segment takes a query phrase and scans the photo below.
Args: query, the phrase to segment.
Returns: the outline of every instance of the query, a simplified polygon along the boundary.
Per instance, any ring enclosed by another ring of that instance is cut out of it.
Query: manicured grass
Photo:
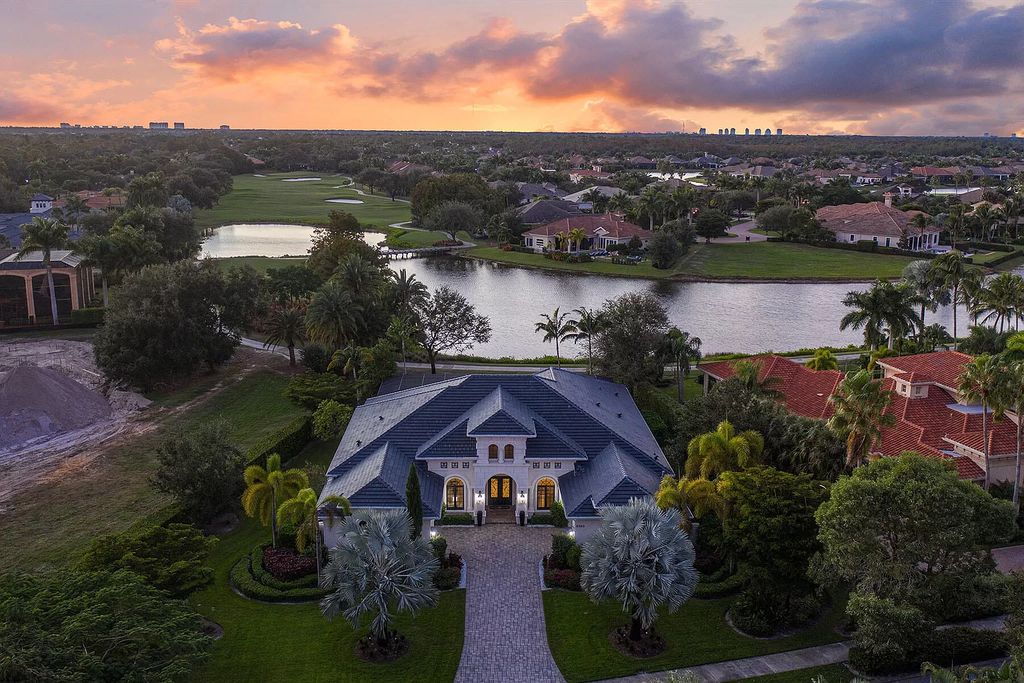
[[[751,243],[696,245],[678,266],[686,273],[713,277],[798,279],[889,278],[899,277],[904,267],[914,259],[906,257],[885,255],[816,247],[799,244],[772,242]]]
[[[123,531],[147,517],[158,514],[171,500],[153,488],[148,481],[156,468],[156,449],[170,432],[214,418],[224,418],[232,425],[232,437],[239,448],[245,450],[265,435],[285,425],[302,411],[282,396],[288,377],[268,371],[255,372],[236,382],[229,367],[214,379],[225,380],[226,386],[207,400],[184,412],[162,416],[157,411],[181,404],[193,397],[191,387],[158,396],[150,417],[157,425],[155,429],[126,438],[86,465],[19,494],[9,502],[7,512],[0,517],[0,548],[18,548],[17,552],[0,553],[0,571],[15,568],[26,570],[60,567],[72,561],[96,536]],[[208,392],[213,382],[200,381]]]
[[[307,259],[304,257],[275,257],[245,256],[243,257],[217,258],[212,260],[217,267],[222,270],[227,270],[233,267],[242,267],[246,266],[251,267],[258,272],[262,274],[266,273],[268,269],[277,269],[286,267],[292,265],[302,265]]]
[[[493,247],[481,247],[469,250],[466,255],[510,264],[569,271],[658,279],[676,276],[693,277],[749,279],[866,279],[899,277],[904,267],[914,259],[902,257],[814,247],[807,245],[771,242],[729,244],[696,244],[672,269],[656,270],[648,260],[632,266],[614,264],[602,261],[580,264],[574,264],[549,260],[538,254],[502,251]]]
[[[343,618],[327,623],[315,603],[292,605],[260,603],[243,598],[233,592],[228,583],[228,573],[235,562],[257,544],[269,539],[269,532],[248,518],[238,529],[220,540],[210,557],[216,576],[214,585],[191,598],[200,613],[224,627],[224,637],[215,643],[210,660],[195,678],[204,681],[277,681],[282,680],[325,681],[449,681],[453,679],[461,654],[464,626],[465,590],[442,592],[438,608],[424,610],[414,618],[404,614],[398,618],[396,628],[410,639],[410,651],[399,660],[388,664],[369,664],[358,659],[354,652],[356,640],[366,632],[365,628],[357,633]],[[322,468],[328,464],[338,441],[314,442],[288,463],[287,467]]]
[[[387,244],[396,248],[420,248],[433,246],[436,242],[450,239],[449,235],[442,231],[415,230],[398,228],[390,230]],[[463,230],[455,234],[461,241],[472,241],[471,236]]]
[[[212,209],[197,212],[196,223],[200,228],[211,228],[234,223],[276,223],[313,224],[324,221],[332,209],[349,212],[362,223],[383,228],[391,224],[411,220],[410,204],[402,201],[393,201],[387,197],[360,195],[350,187],[336,187],[347,183],[344,177],[312,172],[296,172],[292,173],[268,174],[264,178],[246,174],[235,176],[233,189]],[[285,182],[284,178],[321,177],[320,181]],[[327,199],[349,199],[362,201],[362,204],[330,203]]]
[[[841,664],[834,664],[807,668],[786,672],[742,679],[747,682],[758,683],[810,683],[820,678],[829,683],[847,683],[855,678],[854,674],[845,666]]]
[[[584,594],[550,589],[543,596],[548,642],[555,660],[568,682],[587,681],[630,675],[645,671],[658,671],[785,651],[840,641],[844,639],[833,629],[842,617],[843,605],[838,605],[814,626],[798,634],[781,639],[761,640],[741,635],[729,627],[724,618],[732,599],[690,600],[676,614],[663,614],[655,626],[668,643],[668,649],[660,655],[647,659],[637,659],[622,654],[612,646],[608,636],[614,628],[629,622],[618,604],[595,605]]]
[[[588,263],[569,263],[545,259],[541,254],[530,254],[512,251],[504,251],[496,247],[478,247],[465,251],[467,256],[517,265],[564,271],[659,279],[671,276],[674,271],[654,269],[648,260],[635,265],[619,265],[604,261],[596,261]]]

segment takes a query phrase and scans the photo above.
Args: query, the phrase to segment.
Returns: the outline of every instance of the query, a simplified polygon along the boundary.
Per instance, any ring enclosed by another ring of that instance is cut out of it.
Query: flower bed
[[[231,570],[229,577],[230,583],[236,591],[251,599],[266,602],[296,602],[319,600],[326,592],[317,585],[314,563],[314,573],[290,580],[284,580],[276,578],[264,568],[264,548],[261,546],[256,548],[250,553],[238,560]]]
[[[262,547],[262,567],[276,579],[282,581],[294,581],[316,573],[316,558],[296,553],[293,549],[281,547],[276,548],[268,547]]]

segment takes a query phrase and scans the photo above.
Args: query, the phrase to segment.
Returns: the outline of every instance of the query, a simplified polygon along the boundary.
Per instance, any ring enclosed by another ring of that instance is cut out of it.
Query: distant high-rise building
[[[70,128],[72,127],[70,123],[66,122],[60,122],[59,127],[63,129],[66,128]]]
[[[761,130],[760,128],[756,128],[754,134],[756,136],[760,136],[761,134]]]
[[[779,136],[783,135],[783,129],[781,128],[777,128],[776,131],[776,135]]]
[[[723,133],[723,129],[718,129],[718,134],[720,137]]]
[[[730,135],[736,135],[736,130],[733,126],[733,128],[730,128]]]
[[[1012,132],[1010,136],[1011,138],[1015,138],[1017,137],[1017,133],[1016,132]]]
[[[702,127],[699,130],[699,135],[706,135],[706,128]]]
[[[766,128],[764,131],[764,135],[769,136],[773,135],[770,128]]]
[[[221,124],[219,127],[220,130],[230,130],[230,126],[227,124]]]
[[[748,126],[745,130],[744,135],[749,136],[750,134],[750,130]]]
[[[174,122],[173,127],[176,130],[184,130],[185,126],[184,122]]]
[[[149,122],[149,129],[155,130],[160,129],[168,129],[169,127],[168,122]]]

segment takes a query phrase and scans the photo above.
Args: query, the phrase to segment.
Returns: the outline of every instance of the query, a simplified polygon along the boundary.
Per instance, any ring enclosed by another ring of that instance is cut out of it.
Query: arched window
[[[549,478],[543,478],[537,482],[537,504],[536,506],[538,510],[549,510],[555,500],[555,484],[553,480]]]
[[[504,461],[512,461],[514,458],[514,446],[511,444],[506,444],[504,447]]]
[[[488,458],[490,462],[497,462],[498,458],[499,450],[497,444],[491,444],[488,448]]]
[[[448,510],[465,510],[464,492],[465,488],[462,480],[457,478],[452,478],[447,482],[446,489],[445,503]]]

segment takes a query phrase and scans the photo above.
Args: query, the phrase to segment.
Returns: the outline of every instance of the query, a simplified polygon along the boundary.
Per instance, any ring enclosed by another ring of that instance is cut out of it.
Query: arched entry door
[[[514,487],[511,477],[504,475],[497,475],[492,477],[488,480],[487,493],[487,504],[488,508],[498,509],[511,508],[513,504]]]

